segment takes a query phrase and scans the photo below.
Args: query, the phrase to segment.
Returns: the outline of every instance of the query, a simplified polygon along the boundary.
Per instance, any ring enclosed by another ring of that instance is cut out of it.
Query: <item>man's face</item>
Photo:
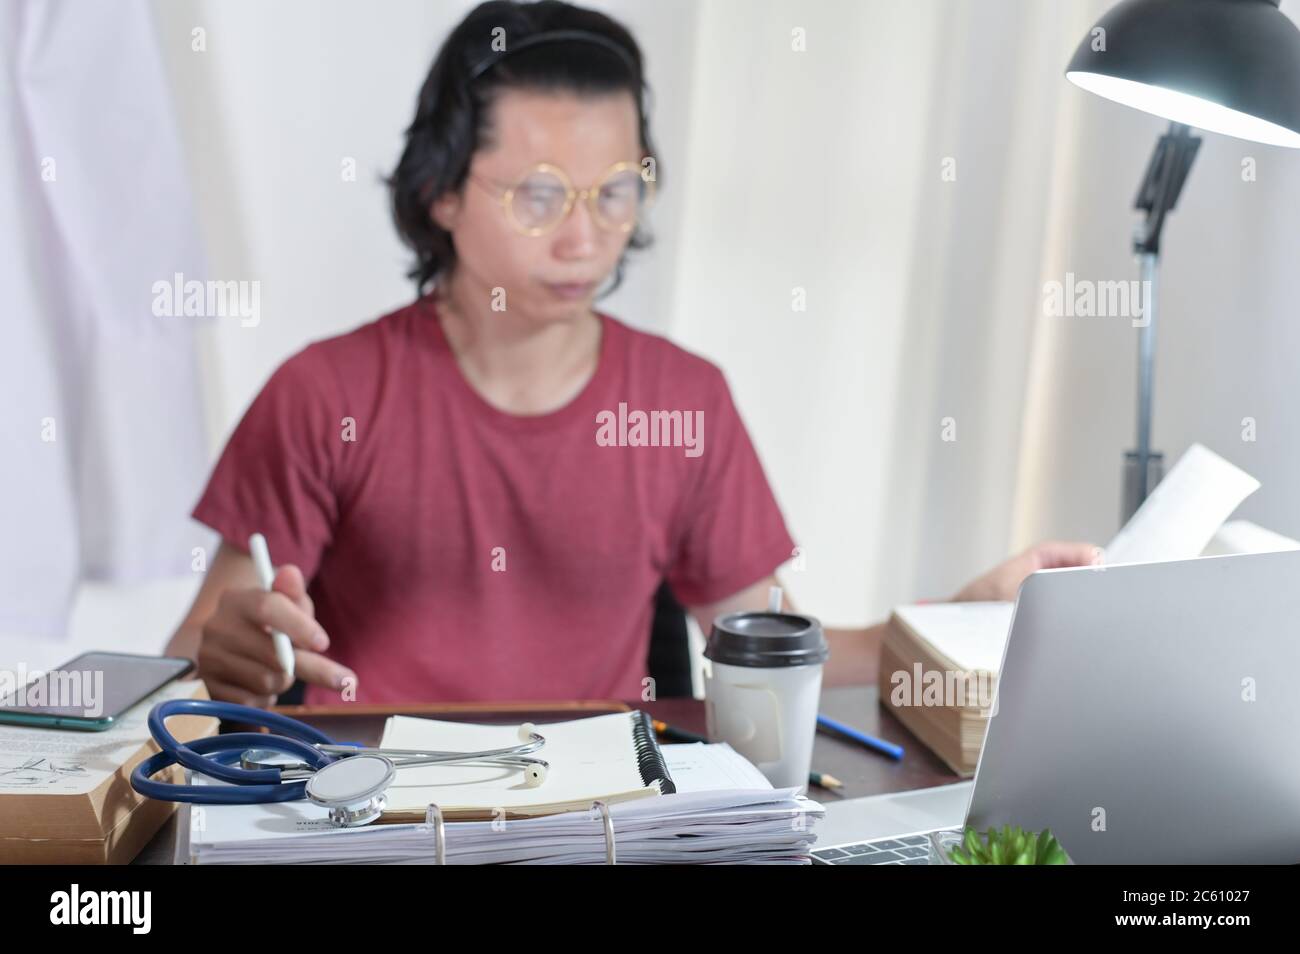
[[[597,290],[613,271],[632,233],[603,227],[593,217],[587,201],[576,200],[570,213],[553,229],[539,236],[524,235],[512,224],[503,207],[500,195],[541,162],[560,167],[577,191],[595,187],[607,171],[618,162],[631,162],[639,172],[641,157],[637,108],[630,93],[583,97],[570,94],[507,90],[498,97],[492,114],[493,140],[474,154],[463,192],[444,196],[432,208],[436,220],[451,233],[457,256],[456,268],[465,270],[466,287],[490,295],[495,288],[504,289],[507,311],[541,322],[569,319],[586,313]],[[522,209],[523,192],[514,199]]]

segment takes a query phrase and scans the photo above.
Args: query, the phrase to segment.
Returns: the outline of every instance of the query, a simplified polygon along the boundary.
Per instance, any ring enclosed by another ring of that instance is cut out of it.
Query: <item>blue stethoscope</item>
[[[383,749],[340,743],[303,722],[258,708],[209,700],[173,699],[155,705],[148,715],[148,729],[162,751],[136,766],[131,777],[132,788],[141,795],[158,800],[199,804],[252,804],[307,799],[329,810],[329,820],[338,827],[354,827],[374,821],[383,812],[387,792],[399,768],[420,765],[486,762],[523,770],[526,787],[537,787],[545,781],[549,763],[530,756],[546,744],[530,723],[519,727],[520,744],[502,749],[467,752]],[[243,724],[264,727],[282,735],[242,732],[205,737],[184,745],[166,729],[166,719],[180,715],[210,716]],[[194,785],[154,781],[152,777],[175,763],[228,785]],[[302,761],[284,762],[286,756]]]

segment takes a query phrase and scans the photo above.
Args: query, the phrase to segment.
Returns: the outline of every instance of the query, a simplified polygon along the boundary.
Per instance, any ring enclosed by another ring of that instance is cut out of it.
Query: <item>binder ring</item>
[[[433,828],[435,840],[435,864],[445,866],[446,862],[445,851],[445,829],[443,816],[439,807],[433,803],[429,803],[426,809],[425,826]]]
[[[611,865],[616,864],[615,837],[612,821],[607,803],[600,800],[592,801],[592,809],[600,811],[603,821],[606,850],[606,864]]]
[[[435,803],[429,803],[426,809],[425,825],[434,831],[435,849],[435,865],[445,865],[445,827],[442,812]],[[616,864],[615,834],[608,804],[600,799],[592,802],[592,809],[600,811],[605,839],[606,855],[606,864],[612,865]]]

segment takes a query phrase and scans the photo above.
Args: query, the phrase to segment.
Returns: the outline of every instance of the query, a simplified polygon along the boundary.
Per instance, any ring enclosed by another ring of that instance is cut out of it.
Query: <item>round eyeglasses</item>
[[[530,236],[540,236],[556,228],[570,213],[578,200],[586,200],[593,219],[601,228],[624,233],[631,231],[644,211],[654,199],[654,181],[643,175],[641,165],[624,160],[611,166],[596,185],[588,189],[576,189],[562,169],[550,163],[537,163],[512,184],[499,182],[471,172],[468,177],[495,192],[509,221],[517,231]]]

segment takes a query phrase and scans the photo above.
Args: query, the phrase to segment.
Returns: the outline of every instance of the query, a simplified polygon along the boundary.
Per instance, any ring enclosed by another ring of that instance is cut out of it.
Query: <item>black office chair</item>
[[[692,697],[693,691],[686,612],[665,581],[655,594],[651,636],[647,664],[648,672],[654,683],[656,698]]]
[[[654,598],[654,609],[647,664],[648,674],[654,680],[655,698],[691,697],[693,693],[686,613],[665,582],[661,584]],[[276,699],[279,705],[302,705],[306,685],[299,680]]]

